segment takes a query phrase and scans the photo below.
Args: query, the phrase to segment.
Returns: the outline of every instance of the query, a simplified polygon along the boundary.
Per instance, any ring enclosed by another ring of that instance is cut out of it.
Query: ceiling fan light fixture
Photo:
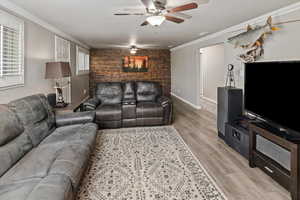
[[[134,46],[133,45],[130,49],[130,54],[134,55],[135,54],[136,54],[138,49]]]
[[[158,16],[151,16],[146,19],[149,24],[151,24],[153,26],[159,26],[166,20],[165,16],[161,15],[156,15]]]

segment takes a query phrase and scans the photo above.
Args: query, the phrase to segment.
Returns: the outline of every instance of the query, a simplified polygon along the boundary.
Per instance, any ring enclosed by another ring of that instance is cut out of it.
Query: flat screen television
[[[255,115],[278,127],[286,129],[292,132],[300,133],[300,61],[286,61],[284,62],[263,62],[247,63],[245,66],[245,98],[244,103],[246,111]]]

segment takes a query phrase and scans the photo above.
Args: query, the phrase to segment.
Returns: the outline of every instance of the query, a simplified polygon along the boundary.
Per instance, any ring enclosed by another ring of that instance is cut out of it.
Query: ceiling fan
[[[193,16],[191,16],[180,12],[198,8],[198,4],[196,3],[190,3],[173,8],[166,8],[166,4],[167,4],[166,0],[141,0],[146,9],[145,13],[141,12],[123,13],[116,13],[113,15],[122,16],[134,15],[141,16],[147,16],[147,20],[140,25],[143,26],[149,25],[155,26],[159,26],[166,20],[179,24],[185,21],[183,20],[185,19],[189,19]],[[207,3],[209,1],[207,0],[203,0],[203,3]]]

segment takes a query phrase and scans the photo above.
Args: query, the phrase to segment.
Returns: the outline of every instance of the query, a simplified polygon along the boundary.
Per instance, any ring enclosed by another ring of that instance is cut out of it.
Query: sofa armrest
[[[158,96],[157,103],[158,103],[163,107],[163,111],[164,113],[163,112],[164,123],[165,125],[169,125],[172,124],[173,106],[172,100],[168,97],[164,96],[160,96],[159,98]]]
[[[92,98],[83,103],[83,111],[91,111],[96,109],[97,107],[101,102],[98,98],[94,97],[95,98]]]
[[[172,100],[169,98],[165,96],[162,96],[158,97],[157,101],[160,105],[161,104],[162,107],[165,107],[171,104],[172,104]]]
[[[70,125],[81,124],[89,123],[93,123],[95,118],[95,113],[94,111],[90,111],[88,112],[78,112],[61,115],[56,115],[56,126],[58,127]]]

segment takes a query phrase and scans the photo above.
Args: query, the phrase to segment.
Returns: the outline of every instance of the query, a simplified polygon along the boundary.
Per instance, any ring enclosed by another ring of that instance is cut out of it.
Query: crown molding
[[[1,0],[0,3],[0,7],[2,7],[7,10],[12,12],[33,22],[52,32],[55,34],[60,36],[77,44],[88,49],[90,49],[90,47],[89,46],[74,38],[68,34],[60,30],[54,26],[36,16],[32,14],[26,10],[9,1],[10,0]]]
[[[185,43],[176,47],[170,49],[170,51],[175,51],[179,49],[205,41],[211,39],[227,34],[246,27],[246,26],[250,24],[254,24],[258,23],[263,22],[270,16],[275,17],[282,16],[291,13],[295,11],[300,10],[300,2],[293,4],[279,9],[265,14],[247,21],[241,23],[228,28],[218,32],[214,33],[211,34],[195,40]]]

